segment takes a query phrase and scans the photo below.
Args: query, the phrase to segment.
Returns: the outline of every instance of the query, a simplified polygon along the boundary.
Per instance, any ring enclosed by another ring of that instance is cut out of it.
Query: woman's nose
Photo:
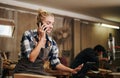
[[[53,28],[53,25],[51,23],[50,27]]]

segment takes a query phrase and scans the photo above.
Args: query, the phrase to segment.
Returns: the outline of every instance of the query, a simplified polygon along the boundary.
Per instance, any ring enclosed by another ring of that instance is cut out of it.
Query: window
[[[14,22],[13,21],[4,19],[0,19],[0,37],[13,37],[14,27],[15,29]]]

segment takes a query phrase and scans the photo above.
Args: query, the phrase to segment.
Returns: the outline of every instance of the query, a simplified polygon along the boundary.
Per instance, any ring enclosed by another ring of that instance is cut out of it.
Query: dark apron
[[[19,60],[17,65],[16,65],[14,73],[30,73],[44,75],[48,75],[50,74],[46,73],[43,67],[45,60],[48,60],[48,55],[50,51],[50,47],[46,48],[42,48],[41,51],[38,56],[35,62],[34,63],[29,61],[28,58],[23,58]]]

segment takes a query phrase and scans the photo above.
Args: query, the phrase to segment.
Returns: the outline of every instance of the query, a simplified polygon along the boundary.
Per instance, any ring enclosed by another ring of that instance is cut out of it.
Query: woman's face
[[[43,24],[44,26],[45,24],[46,30],[47,33],[51,33],[51,32],[53,28],[54,20],[54,16],[47,16],[46,18],[45,16],[45,20],[44,18],[42,22]]]

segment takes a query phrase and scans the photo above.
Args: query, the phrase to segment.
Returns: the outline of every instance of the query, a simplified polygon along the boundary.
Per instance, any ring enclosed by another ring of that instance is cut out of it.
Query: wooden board
[[[55,78],[57,77],[49,76],[40,75],[30,74],[21,73],[19,74],[14,74],[14,78]]]

